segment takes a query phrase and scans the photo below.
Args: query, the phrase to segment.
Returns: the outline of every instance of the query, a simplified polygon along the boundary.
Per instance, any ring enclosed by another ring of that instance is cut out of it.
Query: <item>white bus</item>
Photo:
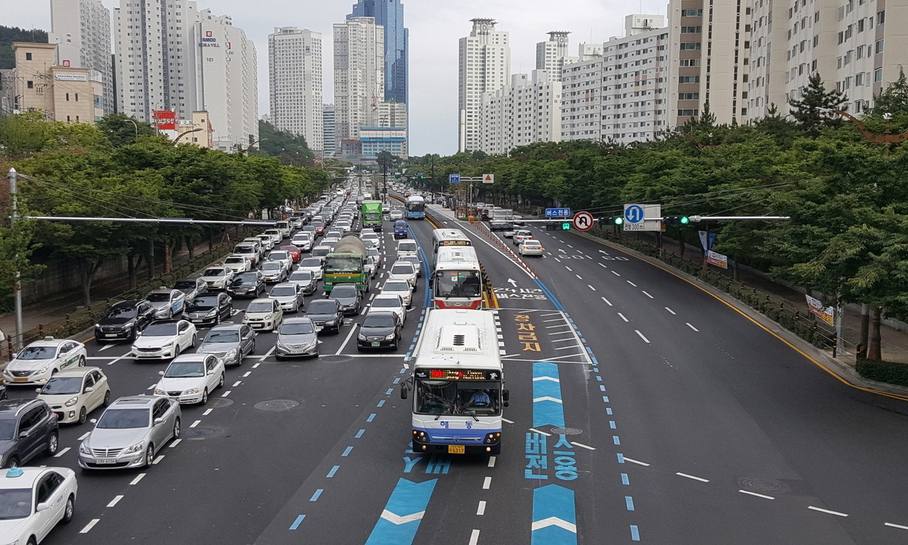
[[[505,386],[493,315],[485,310],[430,310],[414,353],[413,372],[401,387],[401,398],[407,399],[409,392],[413,392],[411,409],[412,417],[412,449],[416,452],[438,452],[450,454],[481,454],[496,455],[500,453],[502,425],[502,408],[508,405],[509,393]]]
[[[438,250],[435,260],[435,266],[429,283],[433,288],[433,300],[434,308],[442,309],[451,308],[478,310],[482,308],[483,280],[482,271],[475,248],[467,246],[442,246]]]
[[[433,250],[436,254],[441,246],[453,246],[457,247],[472,246],[472,241],[459,229],[446,229],[437,229],[433,230]]]

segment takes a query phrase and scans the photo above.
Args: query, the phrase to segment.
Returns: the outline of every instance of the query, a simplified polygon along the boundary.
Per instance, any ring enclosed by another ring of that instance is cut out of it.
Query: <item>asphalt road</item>
[[[471,458],[420,455],[408,450],[409,412],[396,387],[409,371],[405,358],[425,310],[426,280],[421,278],[407,321],[402,346],[396,353],[357,354],[353,329],[361,317],[350,320],[338,335],[322,337],[320,359],[278,362],[271,355],[275,336],[260,333],[254,354],[240,368],[228,369],[226,385],[203,407],[183,407],[184,437],[146,471],[79,473],[80,494],[73,523],[53,531],[46,544],[106,543],[333,544],[544,545],[647,542],[661,544],[908,544],[908,489],[901,474],[908,445],[906,404],[861,393],[840,384],[752,323],[685,282],[647,264],[572,235],[539,233],[548,254],[523,261],[510,253],[510,241],[487,238],[467,229],[496,290],[500,344],[510,396],[500,456]],[[108,373],[114,396],[149,392],[164,364],[132,362],[126,345],[100,346],[89,342],[89,362]],[[62,429],[60,456],[32,463],[75,467],[79,438],[90,430],[89,424]],[[411,220],[412,232],[431,260],[431,224]],[[386,222],[385,245],[392,255],[394,246]],[[449,227],[459,224],[435,209]]]

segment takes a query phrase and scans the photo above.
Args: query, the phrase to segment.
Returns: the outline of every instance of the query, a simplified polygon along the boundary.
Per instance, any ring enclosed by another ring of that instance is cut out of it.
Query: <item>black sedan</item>
[[[342,313],[346,316],[354,316],[360,313],[361,305],[361,298],[359,289],[353,284],[339,284],[334,286],[331,291],[331,298],[337,300],[340,305]]]
[[[263,276],[259,271],[248,271],[240,274],[234,277],[227,289],[228,294],[234,297],[240,297],[257,298],[261,296],[266,292],[266,288]]]
[[[95,340],[99,342],[123,340],[134,340],[138,332],[143,330],[154,318],[155,309],[145,300],[124,300],[116,303],[109,307],[95,326],[94,331]]]
[[[186,312],[184,318],[197,325],[213,325],[218,324],[222,321],[230,318],[233,310],[232,299],[225,293],[221,292],[219,293],[209,293],[197,296],[195,300],[187,305]]]
[[[338,333],[343,322],[343,315],[340,305],[336,299],[319,299],[311,302],[308,307],[306,314],[312,321],[315,325],[317,332],[328,331]]]
[[[361,325],[357,339],[357,348],[359,352],[368,349],[390,348],[395,351],[398,347],[401,336],[401,322],[394,312],[369,312]]]

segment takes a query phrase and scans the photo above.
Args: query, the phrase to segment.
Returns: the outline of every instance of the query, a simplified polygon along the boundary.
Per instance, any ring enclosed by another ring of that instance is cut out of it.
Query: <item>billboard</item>
[[[176,113],[172,110],[154,110],[153,113],[154,124],[159,131],[172,130],[176,130]]]

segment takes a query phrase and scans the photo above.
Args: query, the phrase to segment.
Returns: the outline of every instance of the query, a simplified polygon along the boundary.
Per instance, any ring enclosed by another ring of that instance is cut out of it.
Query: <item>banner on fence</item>
[[[830,326],[834,325],[835,311],[833,306],[824,307],[823,303],[820,300],[805,294],[808,307],[811,314],[812,314]]]
[[[707,254],[707,263],[716,267],[723,269],[728,269],[728,263],[727,256],[723,254],[718,253],[708,249]]]
[[[715,243],[717,234],[715,232],[711,232],[703,230],[699,230],[698,234],[701,245],[704,252],[707,252],[711,250]]]

